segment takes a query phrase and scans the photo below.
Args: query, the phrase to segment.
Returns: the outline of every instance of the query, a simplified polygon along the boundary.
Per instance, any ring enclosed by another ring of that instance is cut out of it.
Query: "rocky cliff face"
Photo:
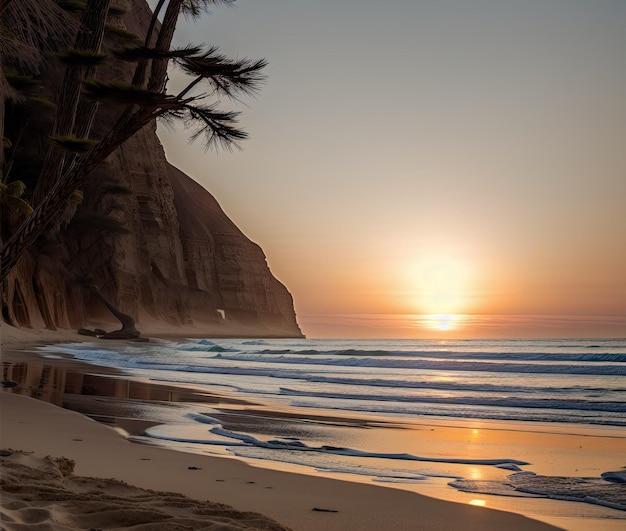
[[[246,237],[224,213],[215,199],[192,179],[168,163],[153,124],[143,129],[116,151],[93,174],[85,190],[85,202],[57,245],[43,244],[20,261],[4,289],[3,319],[14,325],[54,328],[84,327],[90,320],[112,320],[111,314],[80,285],[88,280],[100,286],[102,291],[121,311],[134,317],[140,330],[144,321],[178,326],[196,324],[218,325],[230,322],[244,325],[247,335],[268,336],[301,336],[289,291],[271,274],[262,249]],[[150,14],[143,0],[132,0],[127,14],[116,23],[138,33],[148,24]],[[106,108],[99,113],[94,134],[97,138],[106,128],[112,114]],[[117,78],[129,76],[129,71],[114,63],[106,75]],[[102,215],[118,222],[114,228],[95,222]]]
[[[177,208],[183,254],[185,280],[189,288],[200,294],[211,294],[209,305],[222,309],[226,318],[269,329],[299,330],[293,310],[293,303],[290,293],[270,272],[262,249],[246,237],[225,214],[215,199],[197,183],[179,170],[169,164],[168,174],[174,194],[174,204]]]

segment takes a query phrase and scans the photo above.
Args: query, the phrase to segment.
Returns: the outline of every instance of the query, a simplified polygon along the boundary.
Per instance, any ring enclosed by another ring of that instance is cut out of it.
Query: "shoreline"
[[[429,511],[439,504],[451,504],[449,502],[438,499],[425,497],[406,490],[402,490],[403,486],[393,485],[397,488],[382,487],[364,483],[365,480],[358,481],[353,477],[349,478],[349,482],[342,481],[337,479],[327,479],[310,473],[306,474],[295,473],[292,471],[298,467],[285,467],[292,472],[280,472],[286,476],[280,479],[282,481],[293,482],[294,487],[301,482],[313,481],[318,486],[317,480],[323,480],[324,485],[321,490],[325,491],[331,489],[338,488],[342,496],[347,496],[346,500],[352,500],[351,496],[361,493],[362,487],[368,491],[363,493],[368,496],[391,498],[395,500],[393,503],[402,503],[403,506],[409,503],[407,496],[415,496],[416,498],[409,502],[411,505],[416,504],[420,506],[419,517],[423,521],[422,511]],[[275,500],[274,504],[280,504],[281,508],[273,507],[271,500],[261,496],[264,501],[264,505],[259,505],[253,501],[253,507],[246,505],[238,506],[237,496],[233,498],[223,499],[214,499],[214,496],[208,496],[213,501],[217,501],[234,505],[239,509],[251,510],[265,514],[279,521],[296,529],[318,529],[319,521],[319,515],[315,513],[324,511],[314,511],[314,518],[309,513],[300,511],[297,516],[288,513],[292,513],[298,505],[297,502],[291,511],[284,507],[292,503],[290,500],[293,489],[290,488],[285,490],[288,494],[287,498],[280,500]],[[71,357],[55,358],[45,357],[35,352],[28,352],[35,346],[33,343],[27,344],[17,342],[10,345],[13,352],[8,356],[3,355],[3,362],[8,359],[24,361],[24,355],[32,362],[36,362],[60,366],[73,369],[81,369],[85,372],[103,375],[106,371],[106,378],[115,381],[125,380],[125,373],[106,368],[102,371],[96,366],[80,361],[75,361]],[[357,513],[369,510],[372,504],[361,504],[361,506],[355,514],[339,516],[339,513],[334,513],[333,519],[327,518],[323,525],[324,530],[333,529],[349,529],[358,519]],[[228,463],[237,463],[246,467],[246,474],[251,474],[256,478],[257,474],[263,477],[267,474],[272,474],[277,473],[277,469],[265,468],[260,468],[256,463],[254,467],[236,458],[225,459],[221,457],[202,456],[198,454],[191,454],[187,453],[185,459],[205,459],[216,460]],[[226,395],[215,395],[212,400],[208,400],[206,393],[201,393],[203,397],[203,402],[208,406],[213,407],[215,403],[227,406],[222,415],[232,415],[234,410],[228,410],[228,406],[245,407],[248,411],[246,418],[250,419],[251,408],[260,404],[235,400],[229,403],[229,397]],[[468,509],[472,511],[478,510],[484,513],[493,511],[492,509],[478,508],[467,505],[467,500],[464,505],[457,503],[453,504],[446,509],[443,509],[446,515],[451,511],[459,510],[459,515],[463,513],[462,519],[464,524],[467,524],[466,519],[470,518],[469,513],[465,514]],[[410,522],[412,518],[416,518],[419,516],[411,508],[408,513],[397,506],[393,511],[400,511],[395,529],[410,529]],[[380,520],[376,520],[375,515],[369,515],[371,516],[364,520],[355,528],[364,529],[371,529],[389,526],[389,524]],[[192,394],[198,391],[192,389],[165,385],[151,382],[146,385],[155,390],[162,390],[168,388],[170,392],[174,390],[175,392]],[[275,422],[277,417],[284,421],[289,419],[294,420],[287,411],[273,411],[262,410],[261,414],[267,416],[271,414],[273,417],[269,422]],[[141,421],[129,422],[124,426],[120,426],[133,436],[133,430],[139,433],[149,425],[147,424],[141,424]],[[60,341],[83,342],[89,342],[95,339],[75,334],[73,337],[64,337]],[[521,529],[525,529],[529,522],[537,522],[533,520],[526,519],[516,523],[498,524]],[[327,420],[346,422],[361,422],[356,418],[344,418],[329,416]],[[502,423],[493,423],[493,426],[485,426],[486,429],[491,429],[496,433],[502,432],[504,427]],[[150,446],[133,444],[122,438],[127,443],[131,446],[138,447],[144,447],[158,449],[165,452],[173,452],[173,450]],[[424,427],[434,425],[441,426],[436,422],[432,423],[427,420],[421,419],[419,423]],[[161,486],[139,485],[162,490],[172,490],[172,487]],[[85,466],[77,461],[77,473],[82,474],[82,467]],[[463,498],[458,496],[456,491],[448,487],[453,492],[447,493],[454,495],[451,497]],[[503,513],[512,517],[522,517],[511,512]],[[132,478],[130,479],[120,478],[131,483],[138,484]],[[37,341],[37,344],[48,344],[48,341]],[[211,463],[208,468],[214,469],[217,464]],[[108,426],[102,425],[105,430],[113,431]],[[67,448],[73,448],[69,442],[64,446]],[[331,496],[330,500],[340,500],[335,496]],[[85,397],[93,401],[96,397]],[[6,446],[3,436],[2,447]],[[178,488],[175,488],[176,491],[185,493]],[[259,493],[254,493],[254,497],[259,497]],[[214,480],[219,483],[223,483],[217,478]],[[190,495],[194,495],[198,491],[193,491]],[[444,521],[449,520],[447,515],[444,520],[439,520]],[[316,485],[306,487],[308,490]],[[189,337],[185,333],[181,337]],[[483,527],[483,529],[491,529],[491,527]],[[242,493],[239,491],[238,496],[241,497]],[[349,509],[344,509],[339,512],[347,511]],[[21,352],[15,349],[22,348]],[[217,496],[221,495],[219,489]],[[451,430],[456,429],[453,427],[449,427]],[[376,507],[371,507],[373,512]],[[16,429],[15,425],[10,429]],[[120,434],[114,434],[121,438]],[[174,453],[182,453],[175,450]],[[324,482],[330,482],[327,486]],[[255,478],[253,482],[258,483]],[[351,502],[348,505],[352,508]],[[336,524],[339,527],[332,527]],[[116,479],[121,479],[116,475]],[[230,502],[235,499],[235,503]],[[431,507],[431,502],[435,504]],[[310,415],[305,416],[315,416],[314,414]],[[86,420],[88,420],[84,417],[80,417]],[[437,521],[436,517],[433,522]],[[352,494],[348,493],[352,490]],[[309,507],[309,511],[313,510]],[[73,456],[68,456],[75,459]],[[405,522],[403,525],[401,521]],[[550,527],[543,527],[547,529]]]
[[[510,528],[531,531],[557,528],[514,514],[440,501],[404,491],[375,486],[252,467],[238,460],[178,452],[154,446],[132,444],[116,431],[76,413],[32,398],[1,393],[3,446],[34,453],[36,457],[65,457],[75,461],[77,475],[99,478],[113,478],[144,489],[180,493],[191,498],[227,504],[240,511],[261,513],[295,530],[396,529],[410,529],[418,521],[431,528],[497,529]]]

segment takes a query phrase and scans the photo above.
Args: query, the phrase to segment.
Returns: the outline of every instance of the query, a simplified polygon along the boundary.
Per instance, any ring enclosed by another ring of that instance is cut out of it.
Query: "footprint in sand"
[[[26,508],[18,510],[19,519],[22,523],[30,525],[45,522],[51,518],[51,513],[49,510],[38,508],[34,508]]]

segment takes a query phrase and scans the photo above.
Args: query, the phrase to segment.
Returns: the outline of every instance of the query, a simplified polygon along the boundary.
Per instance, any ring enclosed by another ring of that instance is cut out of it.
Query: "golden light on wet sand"
[[[480,499],[473,499],[469,501],[469,504],[475,506],[479,506],[483,507],[487,505],[487,504],[486,500]]]

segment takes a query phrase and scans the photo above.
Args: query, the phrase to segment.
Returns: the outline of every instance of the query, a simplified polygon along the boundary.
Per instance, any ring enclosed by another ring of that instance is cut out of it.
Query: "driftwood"
[[[100,300],[122,324],[122,329],[111,332],[107,332],[97,329],[93,331],[94,332],[84,329],[80,329],[79,332],[84,335],[91,335],[106,339],[134,339],[140,337],[140,332],[136,329],[134,320],[131,316],[120,311],[107,299],[104,296],[96,285],[90,285],[88,287],[94,296]],[[101,334],[97,332],[105,332]]]

